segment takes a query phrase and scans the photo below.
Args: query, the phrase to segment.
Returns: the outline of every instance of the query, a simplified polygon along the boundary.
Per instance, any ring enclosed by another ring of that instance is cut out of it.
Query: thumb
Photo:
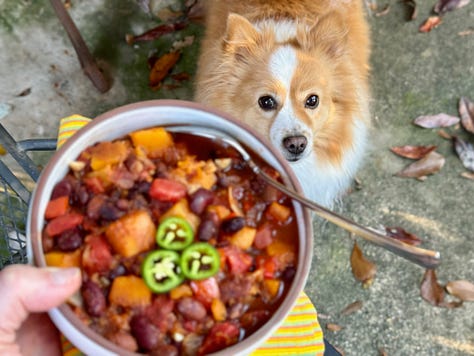
[[[0,272],[0,314],[2,317],[0,320],[0,331],[5,332],[13,332],[19,328],[30,312],[44,312],[65,302],[79,287],[81,283],[80,272],[79,268],[38,268],[26,265],[10,265]]]

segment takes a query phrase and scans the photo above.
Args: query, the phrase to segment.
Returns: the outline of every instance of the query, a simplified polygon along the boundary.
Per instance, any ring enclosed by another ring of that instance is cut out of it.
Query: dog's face
[[[323,162],[336,166],[340,163],[344,150],[351,146],[352,135],[351,124],[351,112],[356,90],[351,84],[344,81],[345,74],[338,64],[343,53],[344,35],[331,32],[329,24],[309,28],[290,23],[284,23],[275,28],[274,24],[262,24],[257,27],[238,15],[230,15],[228,22],[226,40],[224,44],[224,60],[219,70],[222,74],[219,81],[220,88],[216,89],[214,82],[212,86],[219,106],[267,136],[289,162],[296,162],[312,156]]]

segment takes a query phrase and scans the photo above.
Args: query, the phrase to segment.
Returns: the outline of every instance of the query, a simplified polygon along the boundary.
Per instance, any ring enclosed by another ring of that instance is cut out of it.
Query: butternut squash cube
[[[129,153],[129,144],[125,141],[118,141],[116,142],[102,142],[90,148],[89,152],[91,160],[91,168],[95,171],[104,168],[105,166],[117,164],[123,162],[127,157]]]
[[[109,295],[109,299],[110,303],[125,307],[141,307],[149,305],[151,302],[152,293],[143,280],[137,276],[132,275],[128,276],[120,276],[114,279],[112,283]]]
[[[107,239],[114,251],[124,257],[130,257],[150,249],[154,246],[155,242],[156,227],[149,213],[143,210],[139,210],[128,214],[122,217],[109,225],[106,230],[105,233]]]
[[[82,251],[79,249],[73,252],[63,252],[55,251],[49,252],[45,254],[46,263],[48,266],[59,267],[65,267],[63,268],[72,267],[81,267],[81,255]]]
[[[168,133],[164,128],[158,127],[146,129],[133,132],[129,134],[134,146],[143,148],[151,158],[157,158],[164,154],[167,149],[173,146],[173,139],[170,133]]]

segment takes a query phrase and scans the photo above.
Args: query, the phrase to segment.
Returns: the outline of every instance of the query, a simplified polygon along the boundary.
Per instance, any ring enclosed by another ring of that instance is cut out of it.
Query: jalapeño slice
[[[181,250],[185,248],[191,244],[194,239],[194,235],[193,230],[190,224],[184,219],[180,217],[169,217],[161,222],[157,230],[156,237],[157,244],[163,248],[170,250]]]
[[[213,246],[208,243],[203,242],[199,242],[191,245],[182,252],[180,266],[185,277],[192,280],[200,280],[208,278],[212,276],[218,272],[220,265],[220,256],[217,250]]]
[[[184,277],[181,271],[180,262],[180,257],[177,252],[168,250],[156,250],[149,253],[144,260],[142,264],[142,276],[147,286],[155,293],[165,293],[176,287],[183,282]]]

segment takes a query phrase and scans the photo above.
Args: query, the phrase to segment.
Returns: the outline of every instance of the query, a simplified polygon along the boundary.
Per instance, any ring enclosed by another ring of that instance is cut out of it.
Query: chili
[[[156,240],[158,245],[165,249],[172,250],[181,250],[185,248],[191,244],[194,239],[194,235],[193,230],[190,224],[184,219],[180,217],[169,217],[162,222],[159,226],[156,235]]]
[[[200,280],[208,278],[214,275],[219,271],[220,263],[220,256],[217,250],[211,245],[205,242],[199,242],[191,245],[182,251],[180,266],[185,277],[192,280]]]
[[[142,276],[147,286],[155,293],[164,293],[169,291],[183,282],[184,278],[180,266],[180,257],[177,252],[168,250],[155,250],[147,255],[142,264]]]

